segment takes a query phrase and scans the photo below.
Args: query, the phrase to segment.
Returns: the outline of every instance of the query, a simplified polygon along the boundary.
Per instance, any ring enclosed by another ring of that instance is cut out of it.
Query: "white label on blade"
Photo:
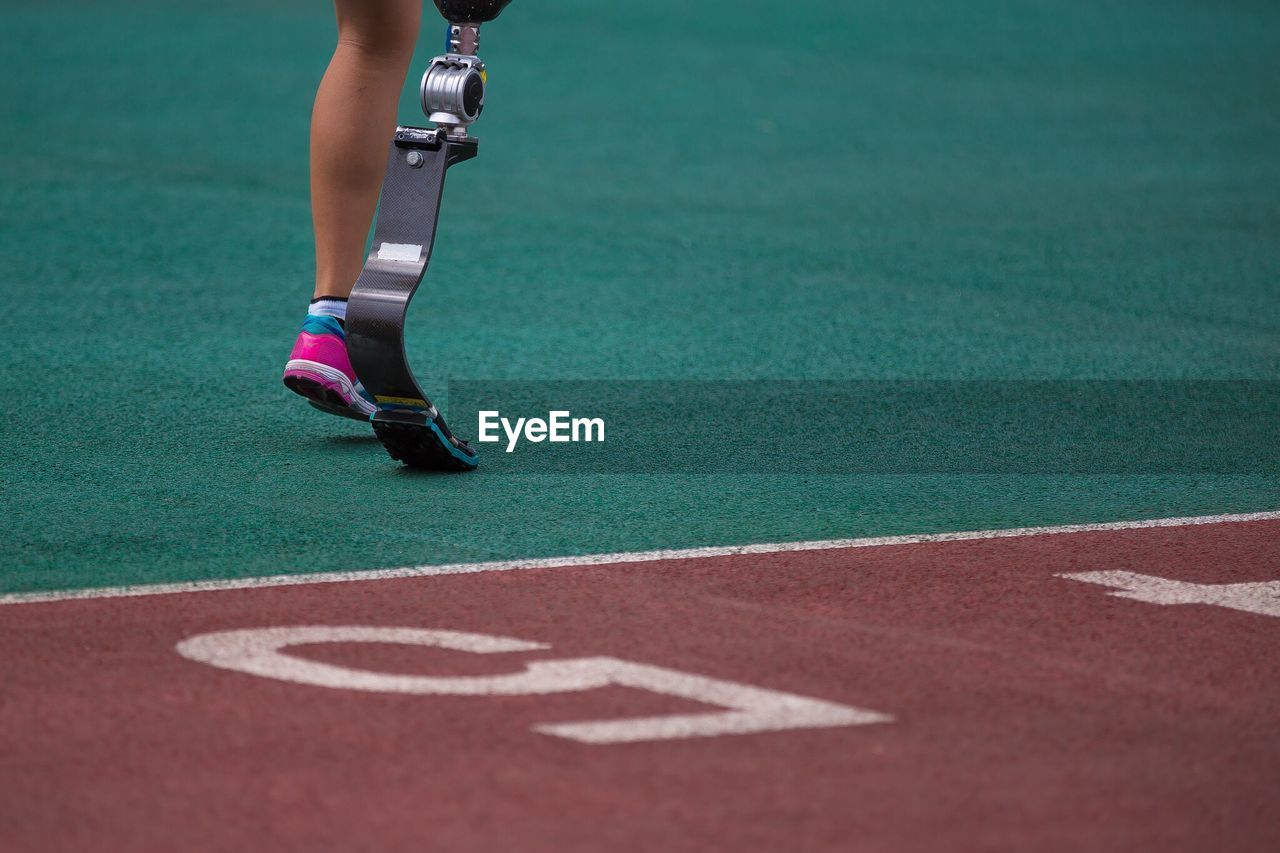
[[[422,249],[422,245],[414,244],[398,244],[385,242],[380,244],[377,255],[379,260],[416,263],[419,261]]]

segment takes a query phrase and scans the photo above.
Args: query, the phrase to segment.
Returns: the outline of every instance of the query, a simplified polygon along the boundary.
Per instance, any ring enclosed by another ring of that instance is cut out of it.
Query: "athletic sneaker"
[[[306,398],[314,407],[331,414],[367,421],[376,410],[375,405],[356,377],[346,350],[344,328],[336,318],[324,315],[308,314],[285,368],[283,382],[291,390]]]

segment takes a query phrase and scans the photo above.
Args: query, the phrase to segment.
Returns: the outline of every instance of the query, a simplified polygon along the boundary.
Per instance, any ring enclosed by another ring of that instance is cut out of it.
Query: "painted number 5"
[[[409,628],[349,626],[308,626],[234,630],[197,635],[179,643],[176,650],[184,657],[216,667],[286,681],[338,689],[429,695],[470,696],[537,695],[583,691],[617,685],[724,707],[725,711],[535,725],[535,731],[592,745],[857,725],[891,721],[885,714],[791,694],[608,657],[539,660],[528,663],[522,672],[494,676],[464,677],[400,675],[355,669],[312,661],[286,653],[288,646],[330,643],[386,643],[432,647],[477,654],[548,650],[545,644],[481,634]]]

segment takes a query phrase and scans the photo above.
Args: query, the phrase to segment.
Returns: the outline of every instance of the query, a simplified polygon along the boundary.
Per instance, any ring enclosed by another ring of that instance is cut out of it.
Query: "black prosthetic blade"
[[[404,327],[408,306],[426,271],[435,237],[445,173],[449,165],[475,156],[475,141],[453,142],[434,130],[400,126],[390,149],[370,254],[355,285],[348,304],[345,339],[354,371],[379,408],[373,417],[375,430],[393,456],[411,467],[457,469],[475,467],[475,453],[466,443],[454,437],[411,373],[404,347]],[[381,423],[394,424],[394,429],[378,428]],[[396,446],[385,440],[394,435]]]

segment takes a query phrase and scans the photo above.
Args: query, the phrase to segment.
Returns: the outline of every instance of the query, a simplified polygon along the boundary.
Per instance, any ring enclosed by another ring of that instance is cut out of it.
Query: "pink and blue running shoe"
[[[308,314],[286,365],[283,380],[286,387],[304,397],[316,408],[328,413],[364,421],[368,421],[377,408],[356,377],[346,350],[344,328],[338,320],[331,316]]]

